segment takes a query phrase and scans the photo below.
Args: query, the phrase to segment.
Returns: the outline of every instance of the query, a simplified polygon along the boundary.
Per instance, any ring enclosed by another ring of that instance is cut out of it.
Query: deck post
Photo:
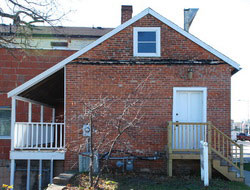
[[[244,172],[243,159],[243,144],[240,144],[240,177],[243,178],[244,177],[244,173],[242,172]]]
[[[29,104],[28,109],[28,122],[32,122],[32,103],[29,102],[28,106]]]
[[[50,184],[54,183],[53,182],[53,159],[51,159],[50,164]]]
[[[43,123],[44,119],[44,106],[42,104],[40,108],[41,109],[40,112],[40,122]]]
[[[209,121],[207,125],[208,133],[207,132],[208,136],[208,159],[209,175],[209,179],[212,179],[212,154],[211,150],[212,146],[211,147],[212,143],[212,130],[211,125],[212,125],[210,121]]]
[[[37,189],[42,190],[42,160],[39,160],[39,178],[38,176],[39,184],[39,188]]]
[[[173,165],[172,160],[172,121],[170,121],[168,125],[168,176],[172,177],[172,163]]]
[[[52,122],[55,123],[55,108],[53,108],[52,111]]]
[[[14,187],[14,183],[15,169],[15,160],[13,159],[11,159],[11,167],[10,180],[10,185]]]
[[[27,179],[26,186],[26,190],[30,190],[30,161],[28,158],[27,163]]]
[[[16,136],[15,134],[15,130],[16,114],[16,101],[15,97],[12,97],[11,112],[11,151],[15,150],[14,149],[14,144]]]

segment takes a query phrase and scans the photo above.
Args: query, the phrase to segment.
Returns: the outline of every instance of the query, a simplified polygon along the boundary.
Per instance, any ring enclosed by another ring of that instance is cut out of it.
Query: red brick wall
[[[66,83],[67,87],[66,102],[67,115],[66,122],[66,141],[68,148],[65,164],[66,169],[72,169],[73,164],[77,163],[77,151],[85,151],[84,146],[79,150],[80,145],[84,145],[85,141],[82,136],[81,127],[86,122],[79,117],[84,114],[83,108],[85,103],[91,100],[106,96],[115,98],[120,97],[124,97],[149,75],[150,76],[145,85],[141,99],[146,99],[142,109],[143,119],[139,125],[139,131],[135,130],[129,131],[121,137],[129,144],[133,154],[140,155],[152,155],[156,152],[164,153],[165,147],[167,144],[167,122],[172,120],[173,87],[207,87],[208,96],[207,97],[207,120],[210,121],[227,134],[230,135],[230,87],[231,67],[226,64],[216,65],[195,65],[190,66],[186,65],[95,65],[73,64],[67,64],[67,76]],[[105,126],[99,120],[96,124],[98,132],[105,132]],[[113,113],[119,113],[120,109],[120,104],[112,104]],[[187,70],[192,67],[194,71],[192,79],[187,79]],[[101,135],[97,135],[96,139],[100,139]],[[159,169],[164,165],[158,165]],[[106,151],[104,148],[100,150]]]
[[[129,26],[115,35],[105,41],[91,50],[82,55],[81,57],[100,60],[107,59],[123,60],[138,59],[142,59],[138,57],[133,57],[133,27],[161,27],[161,57],[153,59],[171,59],[188,60],[207,59],[211,59],[218,60],[218,58],[213,55],[185,37],[155,18],[151,15],[147,15],[133,24]],[[152,59],[151,57],[147,59]]]
[[[0,52],[0,106],[11,106],[11,102],[10,98],[7,98],[7,93],[11,90],[22,84],[60,61],[69,56],[73,53],[73,51],[53,50],[22,50],[16,49],[10,50],[2,49],[1,47]],[[28,114],[27,104],[20,101],[18,101],[17,110],[17,121],[27,121],[27,112]],[[9,159],[10,140],[0,140],[0,159]],[[33,105],[34,117],[34,121],[38,120],[40,113],[40,109]]]
[[[67,113],[66,124],[66,143],[68,148],[66,153],[65,170],[76,168],[78,159],[77,152],[85,151],[85,140],[82,136],[81,126],[88,121],[81,118],[84,113],[83,108],[85,103],[91,100],[106,96],[116,98],[125,97],[142,81],[150,75],[148,80],[140,97],[141,100],[146,99],[142,109],[143,119],[139,125],[139,130],[128,130],[122,137],[122,141],[127,142],[127,146],[134,155],[152,156],[155,152],[164,153],[167,142],[167,121],[171,121],[172,117],[173,91],[173,87],[207,87],[208,92],[207,103],[207,120],[210,121],[227,134],[230,135],[230,103],[231,73],[232,67],[226,64],[214,65],[203,64],[203,65],[135,65],[119,65],[119,63],[110,65],[71,64],[67,64],[67,76],[66,83],[67,87],[66,102],[67,102],[66,109]],[[147,15],[81,56],[90,60],[130,60],[150,59],[153,64],[152,58],[147,58],[133,57],[133,27],[161,27],[161,57],[153,59],[158,60],[162,59],[173,60],[221,60],[174,30],[164,24],[160,21],[149,15]],[[95,142],[101,139],[101,133],[106,134],[109,129],[104,124],[104,118],[100,118],[95,124],[97,131]],[[122,103],[112,105],[112,114],[118,114],[122,109]],[[194,70],[193,79],[187,79],[187,72],[190,67]],[[164,162],[160,161],[153,165],[160,169],[165,167]],[[107,136],[106,140],[115,136],[115,134]],[[115,148],[120,149],[124,148],[121,144]],[[105,153],[105,147],[101,149]],[[139,162],[134,165],[141,165]]]
[[[151,74],[143,93],[141,100],[150,95],[143,107],[142,112],[144,116],[139,131],[134,130],[129,131],[121,137],[129,144],[131,151],[135,154],[152,155],[156,152],[164,152],[167,141],[167,134],[166,125],[172,118],[173,87],[207,87],[208,92],[207,103],[207,120],[210,121],[227,134],[230,135],[230,90],[231,86],[230,82],[232,67],[226,64],[214,65],[202,64],[204,65],[143,65],[119,65],[119,63],[112,65],[92,65],[84,63],[82,64],[67,64],[67,76],[66,83],[67,87],[66,108],[67,113],[66,124],[66,142],[68,147],[66,155],[65,166],[65,170],[72,169],[73,165],[77,166],[77,152],[84,151],[85,140],[82,136],[81,126],[88,121],[80,119],[83,114],[83,101],[87,102],[91,99],[97,99],[101,96],[118,97],[124,97],[142,81]],[[173,60],[221,60],[174,30],[164,24],[149,14],[79,57],[91,60],[131,60],[150,59],[153,64],[153,59],[158,60],[162,59]],[[161,27],[161,57],[155,58],[147,58],[133,57],[133,27]],[[101,118],[96,124],[99,133],[107,133],[108,128],[104,126]],[[113,112],[118,114],[121,109],[122,103],[117,105],[112,106]],[[187,71],[191,67],[194,71],[192,80],[187,79]],[[159,162],[158,168],[162,168],[165,162]],[[97,141],[101,138],[101,134],[94,139]],[[106,151],[104,147],[101,151]],[[123,147],[119,146],[118,149]]]

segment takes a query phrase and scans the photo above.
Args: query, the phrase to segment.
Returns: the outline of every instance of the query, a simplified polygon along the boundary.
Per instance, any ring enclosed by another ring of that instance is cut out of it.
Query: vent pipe
[[[195,16],[199,9],[197,8],[190,8],[188,9],[184,9],[184,30],[187,32],[189,32],[189,29]]]

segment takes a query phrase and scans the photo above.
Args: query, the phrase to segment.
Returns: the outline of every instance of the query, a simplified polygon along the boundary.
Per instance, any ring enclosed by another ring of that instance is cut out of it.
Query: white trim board
[[[143,11],[126,22],[120,25],[116,28],[95,41],[77,52],[62,61],[45,71],[28,81],[18,87],[14,89],[8,93],[8,97],[16,96],[32,86],[38,83],[49,76],[53,74],[64,67],[65,65],[86,52],[95,47],[101,43],[119,32],[125,28],[132,24],[146,15],[149,14],[153,16],[161,21],[181,34],[200,46],[209,52],[213,54],[227,63],[233,67],[238,70],[240,70],[240,65],[235,62],[221,53],[214,49],[208,45],[184,30],[164,17],[159,14],[150,8],[148,8]]]
[[[56,160],[64,160],[65,158],[65,152],[63,151],[51,152],[47,152],[29,151],[10,151],[10,159],[21,160],[25,159],[38,160],[42,159],[51,160],[51,159]]]

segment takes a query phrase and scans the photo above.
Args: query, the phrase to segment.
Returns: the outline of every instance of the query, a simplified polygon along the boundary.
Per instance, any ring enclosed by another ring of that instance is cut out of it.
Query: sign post
[[[200,141],[201,146],[200,147],[200,155],[201,171],[201,180],[204,181],[204,186],[208,186],[209,184],[209,175],[208,158],[208,143],[206,142]]]

